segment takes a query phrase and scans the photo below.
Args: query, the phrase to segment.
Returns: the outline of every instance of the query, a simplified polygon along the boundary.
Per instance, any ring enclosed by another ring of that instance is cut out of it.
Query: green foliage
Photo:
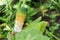
[[[47,22],[44,21],[40,22],[41,18],[41,17],[38,18],[27,26],[26,29],[31,28],[29,27],[34,28],[41,31],[43,33],[47,25]]]
[[[0,0],[0,39],[1,40],[1,38],[7,38],[9,40],[56,40],[54,39],[59,40],[60,40],[60,0],[18,0],[20,1],[14,0],[15,1],[11,0],[9,0],[3,1],[5,0]],[[25,13],[26,17],[25,22],[23,27],[23,30],[21,32],[17,33],[14,35],[12,35],[12,33],[14,30],[13,31],[15,23],[16,13],[19,9],[20,10]],[[28,24],[29,25],[25,25],[27,22]],[[4,24],[6,25],[1,25]],[[56,31],[57,30],[59,31]],[[44,34],[46,35],[43,35]]]

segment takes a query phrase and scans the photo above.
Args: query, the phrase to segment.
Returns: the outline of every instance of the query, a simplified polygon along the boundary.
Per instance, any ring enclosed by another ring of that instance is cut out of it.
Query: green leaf
[[[42,32],[43,33],[48,23],[44,21],[41,21],[40,23],[41,17],[38,18],[27,26],[24,30],[30,28],[34,28]]]
[[[26,30],[21,31],[23,32],[17,33],[16,32],[15,39],[16,40],[48,40],[50,39],[46,36],[42,35],[43,34],[39,31],[33,28],[30,28]]]

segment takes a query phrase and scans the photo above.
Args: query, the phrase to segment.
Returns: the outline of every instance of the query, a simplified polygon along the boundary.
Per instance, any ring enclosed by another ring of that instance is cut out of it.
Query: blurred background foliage
[[[34,34],[36,32],[37,35],[43,34],[41,36],[37,36],[41,38],[42,37],[42,39],[41,40],[44,40],[45,39],[44,37],[46,36],[48,36],[46,37],[47,39],[46,40],[49,40],[50,39],[50,40],[60,40],[60,0],[0,0],[0,40],[7,40],[8,39],[8,40],[15,40],[16,39],[17,40],[18,39],[18,40],[24,40],[24,38],[25,38],[25,40],[28,40],[28,39],[26,39],[28,35],[27,34],[29,34],[29,35],[33,35],[33,34],[36,35]],[[13,31],[14,25],[15,24],[16,12],[18,11],[19,8],[20,9],[24,12],[24,11],[26,11],[26,18],[24,23],[23,30],[21,33],[17,33],[16,36],[14,36],[13,38],[11,38],[11,35],[10,35],[12,32]],[[19,35],[21,35],[23,38],[22,39],[19,39],[19,38],[21,38]],[[41,33],[39,34],[39,32],[36,31],[40,31]],[[39,38],[34,40],[39,40]],[[24,8],[24,10],[21,9]],[[29,33],[29,30],[31,30]],[[24,34],[26,34],[24,37]],[[32,38],[32,37],[29,37],[29,38]],[[34,28],[36,28],[36,30]],[[34,29],[35,31],[33,31]],[[34,32],[34,33],[31,33]],[[48,23],[46,24],[46,23]],[[39,29],[37,30],[37,29]],[[26,32],[26,31],[28,31]],[[38,27],[37,26],[38,26]],[[32,32],[31,32],[32,31]],[[42,32],[41,31],[42,31]],[[26,38],[25,37],[26,37]],[[32,39],[31,40],[32,40]]]

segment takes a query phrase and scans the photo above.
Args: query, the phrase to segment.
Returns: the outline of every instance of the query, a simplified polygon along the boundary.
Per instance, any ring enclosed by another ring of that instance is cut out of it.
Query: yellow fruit
[[[16,32],[20,32],[22,30],[23,26],[26,16],[23,12],[19,11],[16,13],[15,25],[14,30]]]
[[[16,21],[17,20],[21,23],[23,23],[25,19],[26,16],[25,15],[21,13],[17,13],[16,17]]]

